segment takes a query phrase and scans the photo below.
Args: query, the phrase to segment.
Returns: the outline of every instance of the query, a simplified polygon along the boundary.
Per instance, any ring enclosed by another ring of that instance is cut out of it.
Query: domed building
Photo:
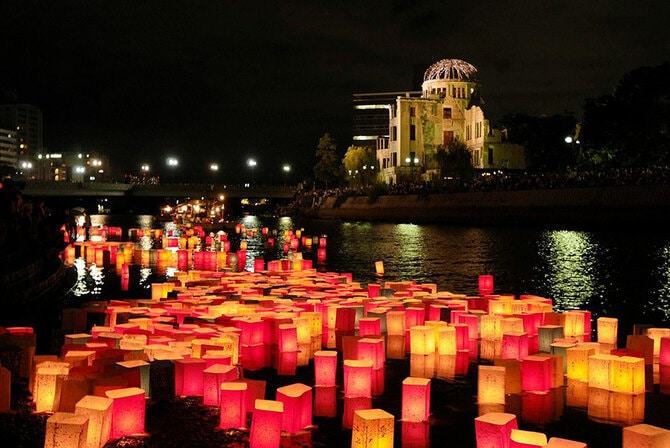
[[[421,96],[408,94],[398,96],[390,109],[388,145],[384,142],[378,143],[377,157],[381,175],[387,184],[403,181],[429,181],[440,175],[436,155],[439,149],[446,148],[454,141],[462,141],[471,153],[473,166],[478,169],[525,169],[524,147],[503,141],[502,132],[491,128],[482,108],[483,102],[480,96],[478,73],[476,68],[468,62],[458,59],[443,59],[430,66],[424,73]]]

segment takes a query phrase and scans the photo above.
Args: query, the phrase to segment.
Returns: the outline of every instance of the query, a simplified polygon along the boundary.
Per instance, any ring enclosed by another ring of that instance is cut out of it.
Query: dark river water
[[[400,224],[312,220],[298,222],[289,218],[269,219],[247,216],[239,220],[248,229],[267,229],[278,236],[274,250],[265,248],[259,233],[247,239],[247,269],[251,270],[254,258],[263,257],[266,261],[284,258],[281,241],[283,230],[301,229],[303,235],[326,237],[326,258],[318,261],[315,252],[305,251],[302,258],[313,259],[317,270],[351,273],[354,280],[363,284],[405,280],[437,284],[438,290],[477,296],[479,274],[493,275],[494,292],[500,294],[531,294],[552,299],[557,312],[573,309],[591,310],[594,324],[598,317],[619,318],[619,346],[625,346],[626,337],[636,324],[670,327],[670,231],[589,231]],[[589,407],[602,397],[576,398],[575,391],[566,386],[540,397],[529,394],[508,396],[505,406],[496,410],[517,413],[521,428],[588,443],[589,447],[620,447],[622,427],[642,422],[670,428],[669,395],[661,393],[657,384],[644,395],[624,397],[605,397],[605,410]],[[477,404],[477,362],[451,378],[434,378],[432,384],[432,421],[424,441],[430,446],[475,447],[473,419],[482,411]],[[80,264],[80,281],[77,294],[86,299],[108,300],[118,293],[118,279],[113,273],[95,272]],[[375,405],[398,415],[400,383],[416,366],[407,358],[389,360],[386,369],[386,393],[375,401]],[[342,403],[340,396],[338,418],[314,418],[321,431],[321,446],[348,446],[351,434],[341,428]],[[130,228],[166,228],[149,216],[92,215],[92,225],[121,226],[125,236]],[[155,273],[144,269],[141,281],[146,292]],[[401,425],[396,425],[395,446],[412,446],[401,442]],[[234,251],[239,246],[239,236],[232,232],[228,234]],[[374,272],[377,261],[383,261],[384,274],[381,278]],[[145,249],[156,242],[144,241]]]

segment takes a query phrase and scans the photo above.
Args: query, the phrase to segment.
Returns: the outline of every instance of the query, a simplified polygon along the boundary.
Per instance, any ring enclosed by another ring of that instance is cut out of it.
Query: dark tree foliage
[[[609,163],[613,166],[631,166],[642,167],[654,165],[668,165],[670,161],[670,82],[670,61],[659,66],[638,68],[624,75],[612,94],[588,100],[585,105],[581,140],[587,159]]]
[[[325,133],[320,139],[316,152],[317,161],[313,169],[316,181],[324,184],[327,190],[329,185],[332,185],[340,179],[342,175],[341,159],[337,154],[337,148],[335,140],[329,133]]]
[[[524,114],[513,114],[505,117],[500,123],[507,129],[507,135],[510,142],[520,144],[526,148],[525,154],[527,166],[530,170],[545,171],[560,170],[577,163],[578,149],[574,143],[566,143],[565,138],[569,136],[574,138],[576,125],[576,118],[570,114],[565,114],[535,117]]]
[[[435,157],[437,163],[442,177],[456,177],[462,180],[468,180],[473,178],[475,170],[472,161],[472,155],[466,144],[460,140],[456,139],[445,145],[440,145],[437,149]]]

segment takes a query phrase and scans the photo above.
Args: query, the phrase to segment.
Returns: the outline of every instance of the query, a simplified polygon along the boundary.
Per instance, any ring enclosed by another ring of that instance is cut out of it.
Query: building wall
[[[15,131],[7,129],[0,129],[0,165],[4,165],[17,169],[17,145]]]

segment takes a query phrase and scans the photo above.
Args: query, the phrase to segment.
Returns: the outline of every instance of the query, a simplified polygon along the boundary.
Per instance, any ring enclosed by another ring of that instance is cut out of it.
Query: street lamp
[[[282,167],[282,171],[284,172],[285,176],[285,180],[284,185],[286,185],[286,179],[291,171],[291,165],[289,164],[284,164]]]
[[[251,158],[247,160],[247,164],[250,168],[251,170],[252,180],[251,184],[253,185],[255,184],[254,179],[254,168],[256,167],[257,163],[255,159]]]
[[[179,162],[177,158],[173,157],[167,157],[166,162],[167,166],[172,169],[172,171],[173,183],[175,180],[175,171],[179,164]]]
[[[410,156],[405,159],[405,162],[410,164],[411,170],[411,177],[412,183],[414,180],[414,167],[419,161],[420,160],[416,157],[414,152],[410,152]]]

